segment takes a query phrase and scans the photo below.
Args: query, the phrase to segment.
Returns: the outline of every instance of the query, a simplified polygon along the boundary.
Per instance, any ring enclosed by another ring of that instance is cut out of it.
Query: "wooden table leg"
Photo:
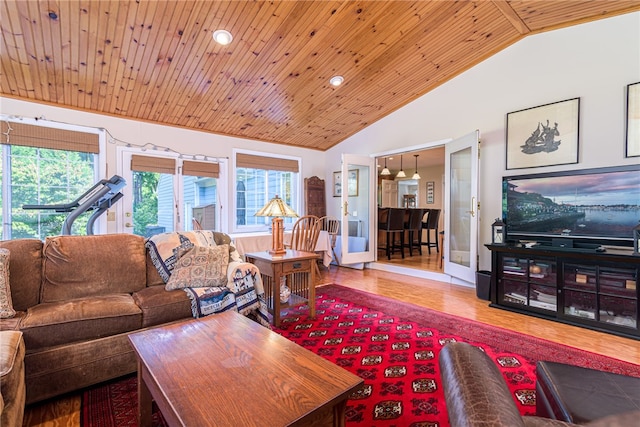
[[[307,277],[309,281],[308,285],[309,293],[308,291],[309,299],[308,297],[309,314],[310,318],[315,319],[316,315],[316,307],[315,309],[316,297],[315,289],[316,281],[316,275],[317,261],[312,259],[312,263],[314,264],[315,268],[311,267]]]
[[[345,400],[338,403],[334,406],[333,411],[333,427],[344,427],[345,425],[346,403],[348,402]]]
[[[152,423],[152,396],[144,380],[143,370],[144,368],[140,362],[138,362],[138,422],[140,427],[150,427]]]

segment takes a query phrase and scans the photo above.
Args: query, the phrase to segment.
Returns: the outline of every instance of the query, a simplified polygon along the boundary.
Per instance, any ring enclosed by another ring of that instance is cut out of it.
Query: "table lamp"
[[[273,217],[272,222],[272,249],[268,252],[273,255],[282,255],[286,253],[284,246],[284,227],[282,217],[298,217],[298,214],[290,207],[276,194],[266,205],[255,214],[255,216],[268,217]]]

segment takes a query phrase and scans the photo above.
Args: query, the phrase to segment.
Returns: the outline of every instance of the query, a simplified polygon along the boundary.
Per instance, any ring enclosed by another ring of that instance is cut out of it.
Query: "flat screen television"
[[[565,246],[564,241],[570,247],[575,243],[583,245],[633,246],[633,230],[640,220],[640,165],[625,166],[503,177],[502,215],[507,228],[507,239],[512,242],[530,241],[557,246]]]

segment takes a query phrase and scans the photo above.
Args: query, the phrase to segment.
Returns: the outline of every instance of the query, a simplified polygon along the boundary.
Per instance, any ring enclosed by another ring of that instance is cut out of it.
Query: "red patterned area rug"
[[[317,319],[308,319],[306,306],[288,311],[277,331],[289,339],[341,366],[364,379],[365,388],[349,399],[347,406],[347,426],[449,426],[437,359],[441,348],[449,342],[464,341],[482,348],[495,362],[502,372],[522,415],[535,415],[535,363],[539,360],[554,361],[640,377],[640,366],[529,336],[372,294],[337,285],[330,285],[317,288]]]
[[[420,427],[431,426],[447,427],[448,422],[437,360],[440,349],[450,341],[465,341],[482,348],[498,365],[522,414],[535,414],[535,362],[539,360],[555,361],[612,372],[640,377],[640,366],[469,320],[380,296],[336,285],[317,287],[316,319],[309,319],[307,306],[303,306],[283,312],[283,320],[276,332],[365,379],[365,387],[350,398],[347,405],[346,424],[351,427],[359,426]],[[136,426],[137,393],[136,376],[126,378],[101,385],[85,392],[82,399],[82,427],[107,427]],[[153,426],[165,426],[163,418],[154,407]]]

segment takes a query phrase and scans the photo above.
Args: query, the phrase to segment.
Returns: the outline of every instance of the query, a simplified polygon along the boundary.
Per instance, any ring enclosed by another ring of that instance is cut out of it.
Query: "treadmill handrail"
[[[126,181],[118,175],[115,175],[109,180],[104,179],[99,181],[93,186],[74,201],[66,204],[46,205],[23,205],[23,209],[40,209],[55,210],[58,212],[69,212],[62,225],[61,235],[70,235],[73,222],[81,215],[89,211],[95,211],[87,223],[87,235],[93,235],[93,225],[97,218],[123,196],[119,191],[126,185]]]
[[[73,201],[69,203],[63,204],[42,205],[28,204],[23,205],[22,208],[26,210],[40,209],[45,210],[54,210],[58,212],[69,212],[83,204],[92,199],[94,195],[99,193],[106,194],[102,191],[106,188],[110,191],[116,192],[126,184],[123,178],[115,174],[111,179],[108,180],[104,179],[99,181],[93,186]]]

